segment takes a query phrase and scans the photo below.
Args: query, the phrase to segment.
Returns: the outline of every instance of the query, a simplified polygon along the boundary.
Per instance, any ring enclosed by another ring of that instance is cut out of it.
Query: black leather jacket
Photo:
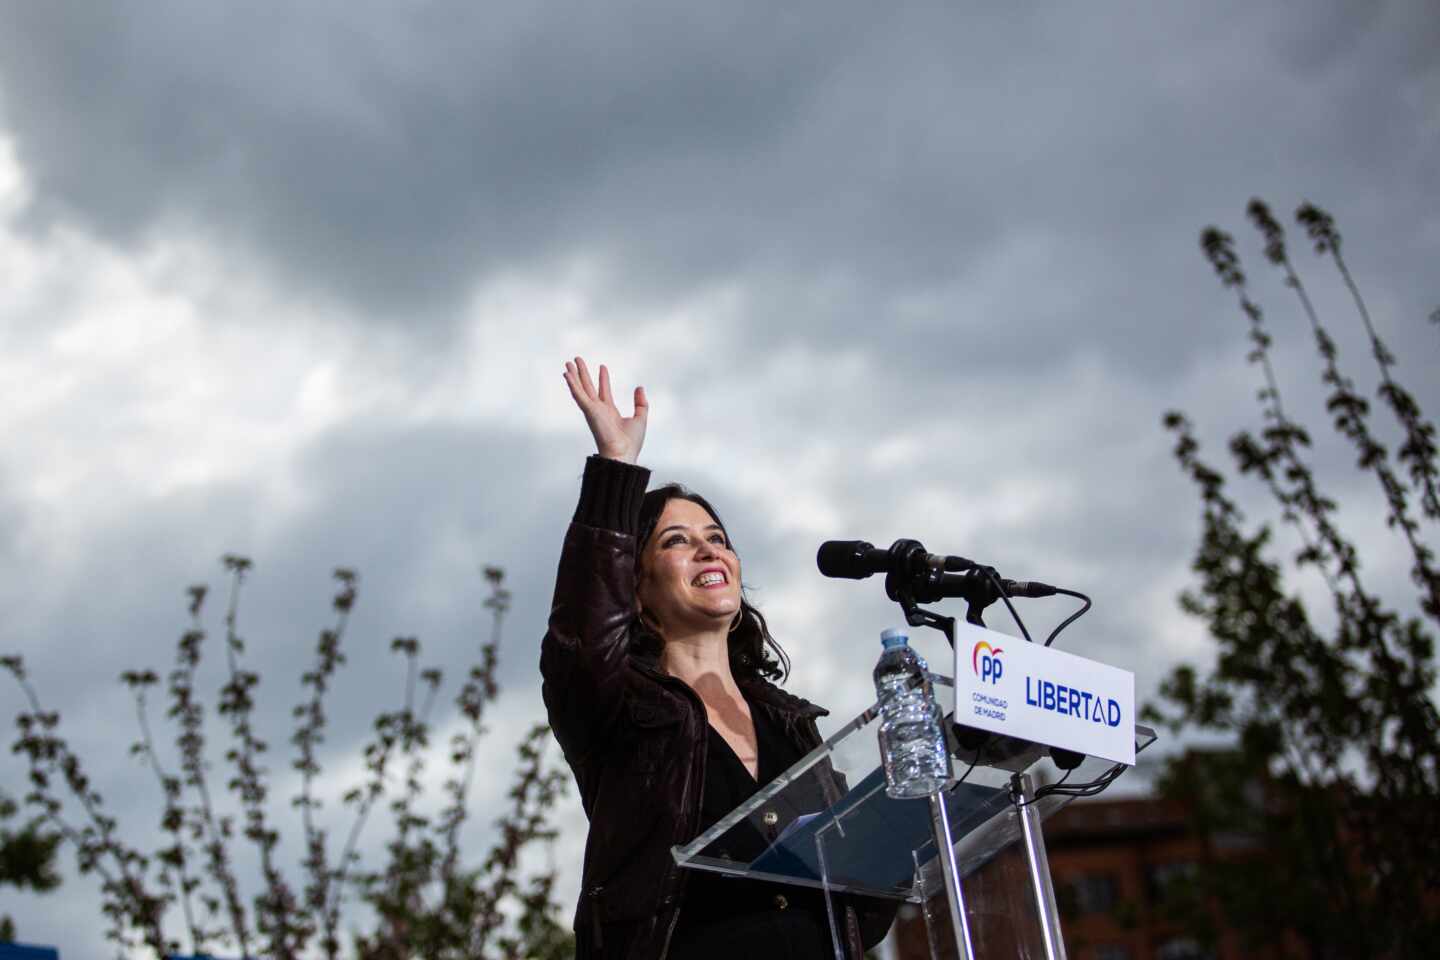
[[[577,960],[595,958],[664,959],[683,901],[687,872],[675,864],[670,848],[690,841],[698,832],[709,726],[703,705],[691,688],[630,651],[630,630],[634,606],[637,508],[649,471],[592,457],[587,465],[581,504],[565,536],[549,623],[541,653],[542,691],[552,728],[573,773],[590,826],[584,857],[582,890],[575,917]],[[749,701],[766,712],[803,753],[821,743],[815,720],[825,711],[760,679],[740,683]],[[890,919],[868,922],[864,940],[856,910],[845,907],[845,927],[852,957],[863,954],[862,942],[879,940]],[[832,801],[844,787],[831,777]]]

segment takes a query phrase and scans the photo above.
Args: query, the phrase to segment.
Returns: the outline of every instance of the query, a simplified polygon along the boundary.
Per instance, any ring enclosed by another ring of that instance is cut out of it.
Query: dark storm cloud
[[[217,230],[219,239],[264,250],[262,258],[298,288],[312,287],[377,310],[450,303],[472,276],[513,262],[604,242],[622,220],[643,231],[659,211],[635,187],[681,180],[699,195],[694,174],[713,170],[723,192],[725,167],[740,163],[785,129],[827,70],[830,57],[854,44],[859,26],[849,17],[771,19],[762,5],[679,15],[663,4],[612,8],[501,8],[480,5],[354,6],[319,17],[284,4],[218,10],[140,5],[25,5],[16,10],[4,48],[6,118],[40,192],[41,215],[76,214],[113,238],[129,240],[171,217]],[[606,198],[617,175],[631,185]]]
[[[1177,160],[1167,135],[1195,118],[1187,106],[1226,76],[1185,77],[1175,50],[1143,32],[1166,24],[1115,24],[1085,15],[979,19],[937,8],[865,22],[862,11],[825,6],[774,18],[765,7],[678,16],[664,6],[579,14],[428,6],[418,15],[351,7],[344,23],[278,9],[200,15],[187,6],[39,4],[21,6],[4,56],[7,117],[51,207],[78,213],[117,236],[130,236],[170,214],[224,227],[229,239],[260,246],[290,277],[371,304],[405,305],[453,293],[475,273],[525,257],[601,244],[631,246],[659,276],[734,268],[751,256],[792,266],[824,262],[892,275],[946,273],[996,230],[995,219],[1067,221],[1113,204],[1091,175],[1147,176],[1153,160]],[[1143,116],[1108,116],[1095,108],[1132,88],[1153,67],[1154,91],[1138,95]],[[1201,42],[1268,23],[1215,16],[1220,26],[1197,22]],[[1234,101],[1209,108],[1247,119]],[[1100,137],[1087,144],[1080,128],[1096,126]]]
[[[27,4],[15,9],[0,52],[5,117],[37,189],[36,222],[73,215],[122,243],[178,222],[198,228],[303,293],[340,298],[364,318],[407,323],[451,317],[468,285],[506,267],[538,271],[567,257],[590,254],[616,266],[617,296],[665,301],[711,283],[744,282],[754,299],[744,319],[764,346],[819,337],[893,349],[922,375],[952,356],[1015,369],[1045,363],[1025,346],[1100,341],[1122,362],[1167,377],[1183,364],[1183,346],[1211,347],[1230,332],[1206,325],[1206,273],[1193,244],[1200,225],[1239,212],[1251,192],[1267,193],[1285,211],[1303,194],[1334,201],[1345,225],[1398,238],[1388,278],[1416,275],[1421,214],[1402,198],[1436,193],[1435,132],[1423,94],[1437,91],[1433,15],[1421,2],[1375,5],[1363,17],[1341,2],[1295,14],[1245,3],[1219,9],[983,13],[930,3],[880,13],[863,5],[687,7],[633,2],[620,9],[479,5],[346,5],[343,16],[264,5],[217,11],[173,4]],[[1005,288],[976,303],[972,288],[1007,254],[1023,256]]]

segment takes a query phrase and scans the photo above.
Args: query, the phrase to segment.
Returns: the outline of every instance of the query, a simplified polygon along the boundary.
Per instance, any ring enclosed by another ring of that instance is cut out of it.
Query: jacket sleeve
[[[594,456],[587,459],[579,503],[563,543],[548,628],[541,650],[542,694],[553,730],[584,792],[583,773],[598,746],[603,746],[621,708],[625,679],[628,633],[634,605],[636,545],[640,506],[650,472],[644,468]]]

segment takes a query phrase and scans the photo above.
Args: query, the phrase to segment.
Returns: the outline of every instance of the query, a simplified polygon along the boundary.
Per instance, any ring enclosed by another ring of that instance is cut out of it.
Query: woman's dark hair
[[[788,656],[770,634],[764,616],[745,599],[742,585],[741,607],[738,624],[729,632],[728,643],[730,667],[736,679],[763,678],[782,681],[789,676],[790,662]],[[734,551],[733,542],[720,516],[705,498],[676,483],[670,483],[649,491],[643,496],[637,543],[637,564],[654,532],[666,504],[673,499],[683,499],[696,503],[708,512],[724,533],[727,545]],[[651,659],[659,658],[664,641],[644,618],[636,616],[632,624],[630,643],[632,653]]]

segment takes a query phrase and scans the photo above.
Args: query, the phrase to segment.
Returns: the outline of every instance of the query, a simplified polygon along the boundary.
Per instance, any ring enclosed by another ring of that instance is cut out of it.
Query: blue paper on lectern
[[[814,880],[822,879],[816,839],[823,831],[827,871],[832,883],[908,890],[912,883],[917,859],[923,865],[936,855],[929,800],[925,799],[892,799],[885,794],[883,769],[876,768],[828,811],[799,819],[749,866],[753,871]],[[1007,791],[962,783],[945,792],[945,804],[953,835],[958,839],[1010,804]]]

